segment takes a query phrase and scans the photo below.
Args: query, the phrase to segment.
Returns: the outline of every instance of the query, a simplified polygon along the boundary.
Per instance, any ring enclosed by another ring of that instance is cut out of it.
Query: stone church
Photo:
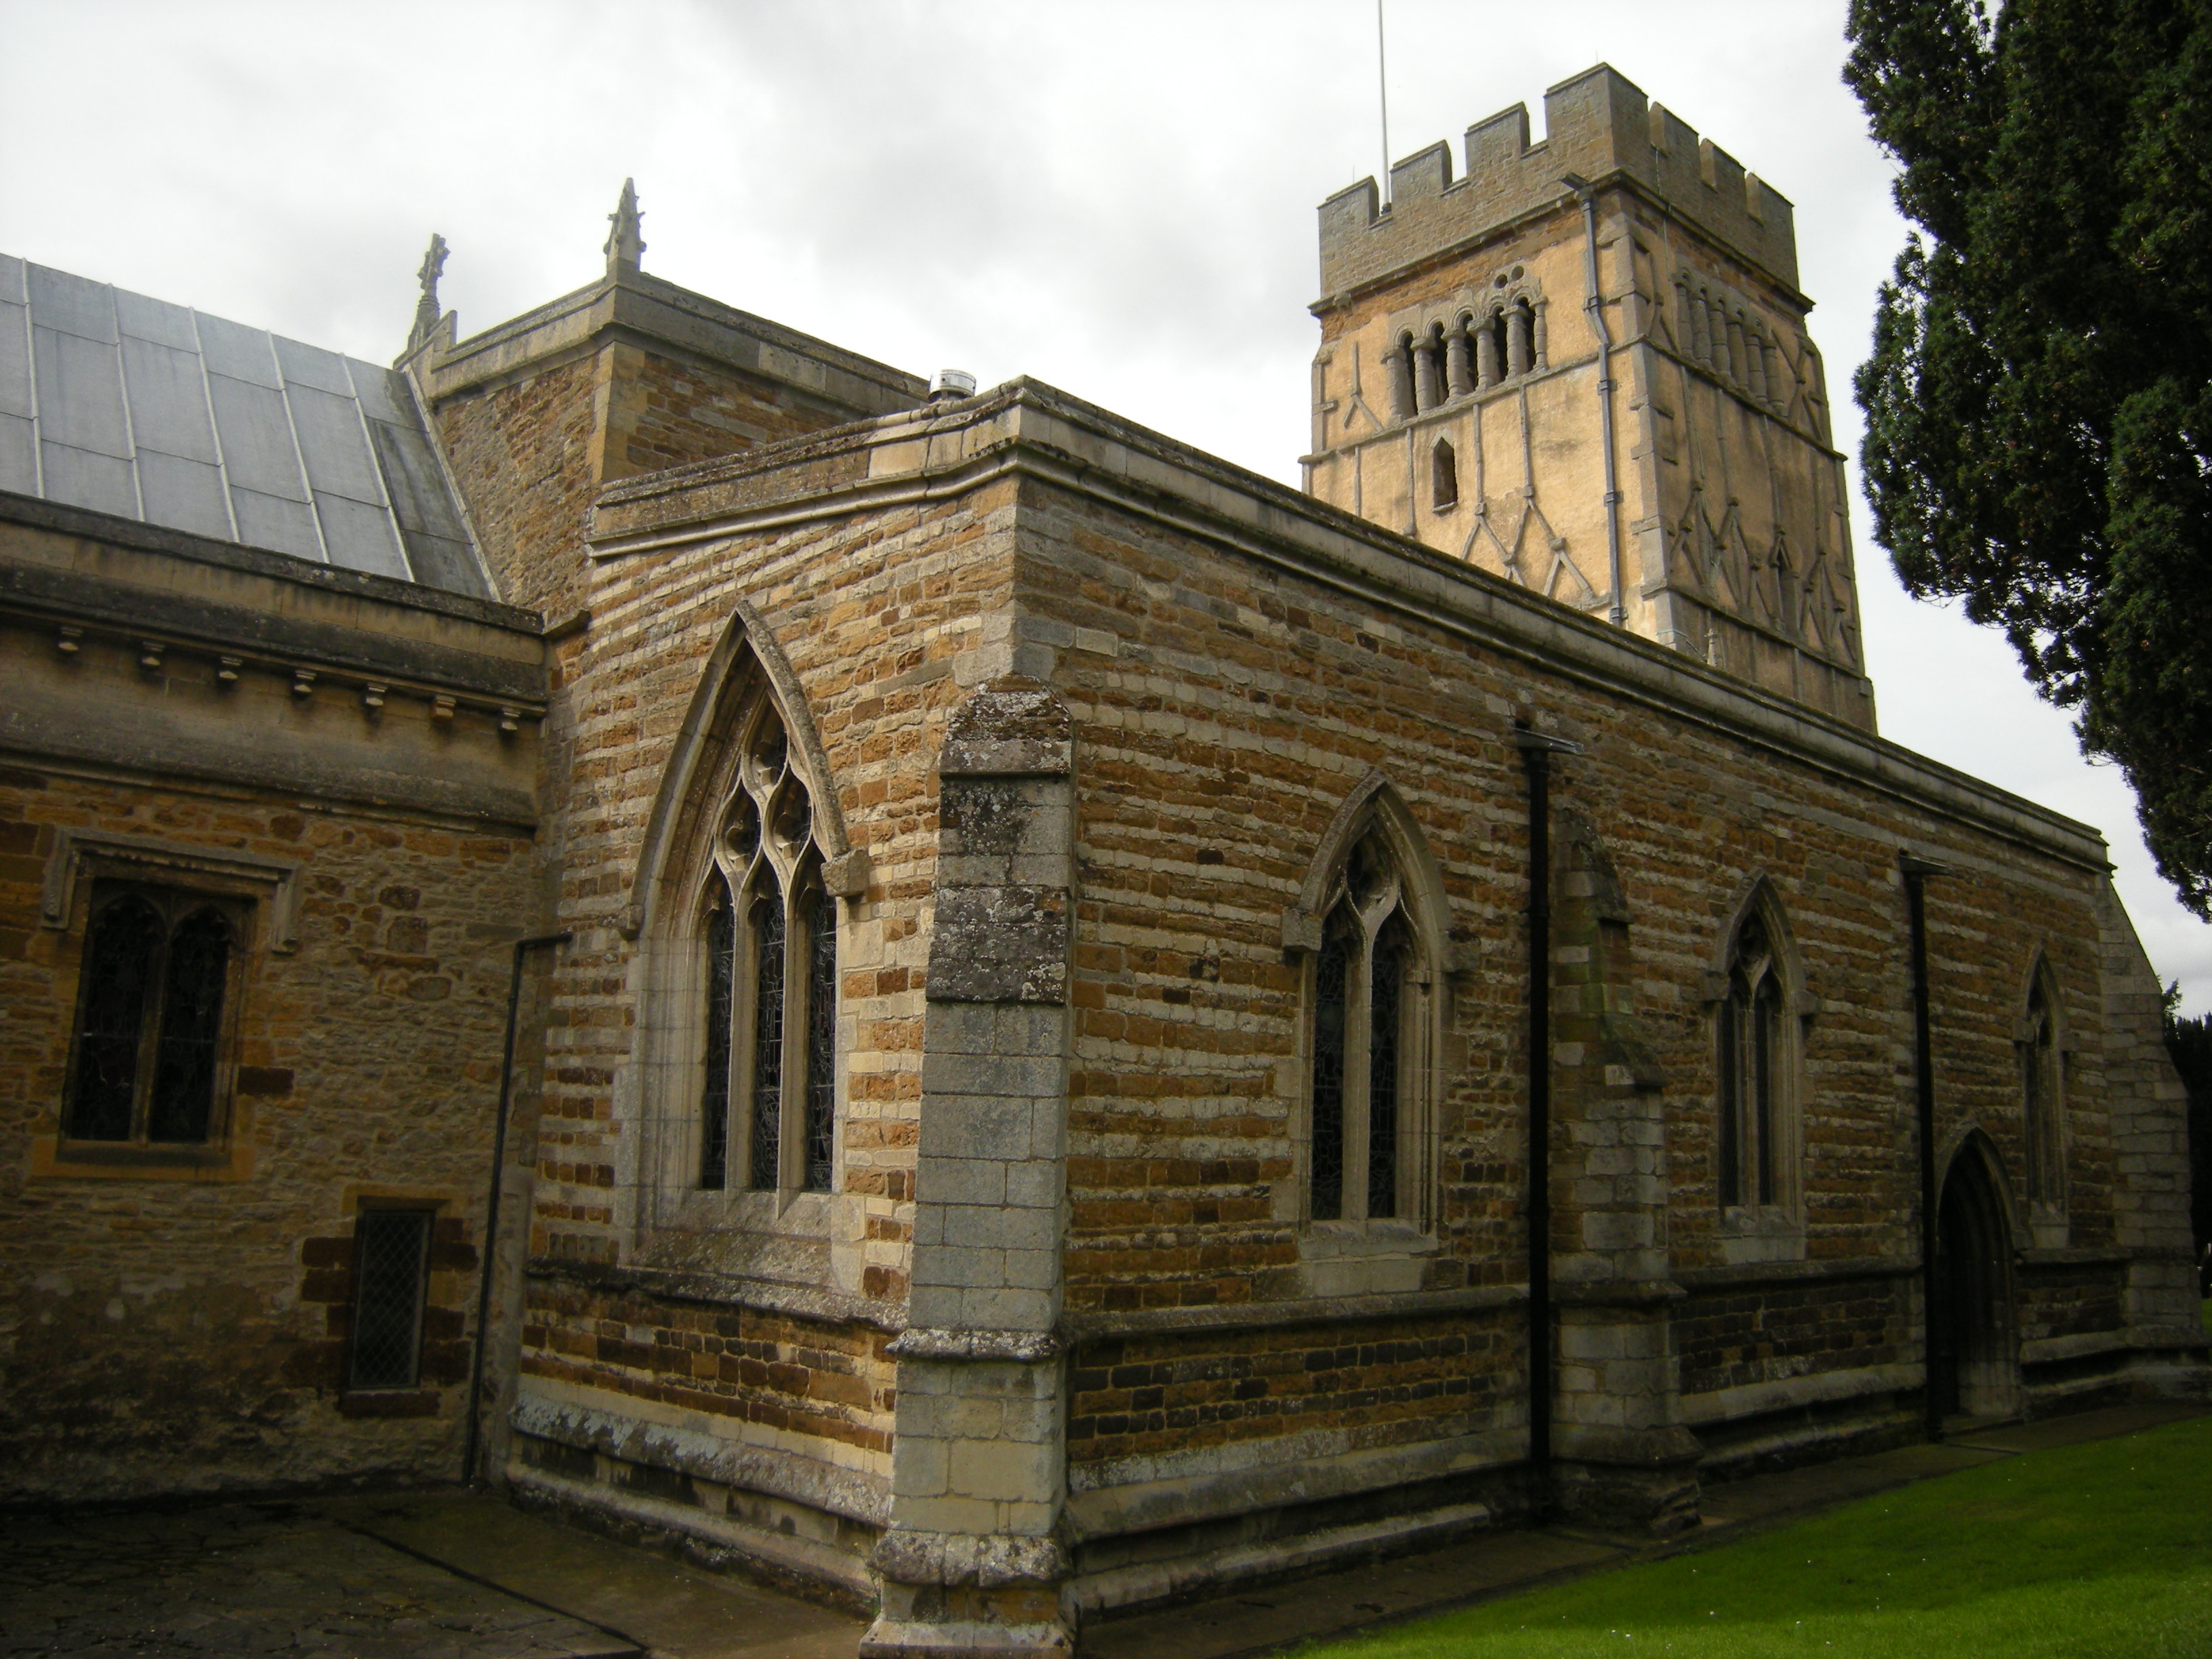
[[[1035,381],[930,383],[657,278],[626,190],[596,283],[474,336],[425,297],[397,367],[377,366],[14,258],[0,269],[0,1498],[21,1503],[483,1478],[538,1505],[869,1607],[866,1655],[1053,1654],[1115,1612],[1558,1514],[1673,1532],[1731,1474],[1942,1432],[1944,1423],[2207,1391],[2189,1252],[2182,1092],[2160,1044],[2159,984],[2115,896],[2100,834],[1881,739],[1863,659],[1844,476],[1785,198],[1603,66],[1551,89],[1540,143],[1518,106],[1323,203],[1306,487],[1285,489]]]

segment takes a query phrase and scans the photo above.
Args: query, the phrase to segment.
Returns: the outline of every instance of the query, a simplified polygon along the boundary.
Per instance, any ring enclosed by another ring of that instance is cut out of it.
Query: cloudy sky
[[[677,282],[921,374],[958,365],[988,383],[1026,372],[1287,483],[1304,441],[1318,201],[1376,169],[1380,153],[1373,0],[633,0],[633,3],[276,3],[1,0],[0,250],[375,360],[394,355],[413,313],[415,266],[433,229],[453,246],[442,295],[470,333],[591,280],[622,179],[637,177],[651,269]],[[1524,100],[1540,133],[1542,88],[1602,58],[1791,198],[1844,449],[1859,441],[1847,371],[1865,352],[1875,292],[1904,235],[1859,109],[1840,82],[1842,0],[1507,5],[1501,0],[1389,0],[1390,151],[1401,156]],[[2212,1007],[2212,931],[2174,905],[2142,849],[2124,781],[2081,762],[2064,719],[2032,697],[2002,640],[1900,594],[1881,550],[1860,541],[1866,638],[1887,736],[2103,829],[2151,958],[2195,1012]]]

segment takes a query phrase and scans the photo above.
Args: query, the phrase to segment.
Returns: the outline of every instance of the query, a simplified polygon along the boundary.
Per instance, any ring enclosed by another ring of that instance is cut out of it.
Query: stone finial
[[[436,288],[448,254],[448,246],[441,235],[434,233],[417,274],[420,289],[417,309],[408,342],[410,351],[419,346],[435,331],[441,313]]]
[[[634,179],[626,179],[617,208],[608,217],[613,228],[604,248],[611,276],[619,269],[639,270],[645,246],[641,237],[641,215],[638,207]]]

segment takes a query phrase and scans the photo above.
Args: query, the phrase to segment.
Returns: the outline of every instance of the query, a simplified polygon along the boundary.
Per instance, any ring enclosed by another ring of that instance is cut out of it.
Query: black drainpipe
[[[1911,979],[1914,1027],[1923,1341],[1923,1411],[1925,1431],[1930,1442],[1942,1439],[1942,1418],[1936,1386],[1936,1260],[1938,1221],[1935,1149],[1935,1106],[1930,1008],[1926,952],[1925,880],[1929,877],[1951,874],[1948,867],[1900,852],[1899,863],[1905,887],[1909,920]]]
[[[496,1249],[507,1128],[510,1111],[520,986],[526,954],[532,950],[569,943],[574,935],[567,931],[520,939],[514,946],[500,1090],[481,1254],[479,1295],[465,1434],[463,1474],[465,1484],[478,1485],[482,1475],[477,1467],[481,1442],[482,1391],[489,1338],[489,1314]]]
[[[1540,1519],[1549,1512],[1553,1382],[1548,1166],[1550,1107],[1549,862],[1548,792],[1552,755],[1581,753],[1579,745],[1520,726],[1512,736],[1522,756],[1528,785],[1528,1200],[1529,1466],[1532,1478],[1531,1503]]]

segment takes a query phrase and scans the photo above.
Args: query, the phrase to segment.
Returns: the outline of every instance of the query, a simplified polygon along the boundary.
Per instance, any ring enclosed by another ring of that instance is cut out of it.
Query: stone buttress
[[[1059,1602],[1069,1559],[1059,1536],[1066,1488],[1060,1295],[1065,1217],[1069,959],[1074,878],[1072,730],[1066,710],[1038,683],[1012,675],[982,686],[953,713],[939,757],[939,839],[929,963],[908,1328],[890,1347],[899,1362],[890,1526],[872,1557],[884,1583],[880,1613],[860,1648],[865,1659],[959,1654],[1065,1655],[1073,1647]]]

